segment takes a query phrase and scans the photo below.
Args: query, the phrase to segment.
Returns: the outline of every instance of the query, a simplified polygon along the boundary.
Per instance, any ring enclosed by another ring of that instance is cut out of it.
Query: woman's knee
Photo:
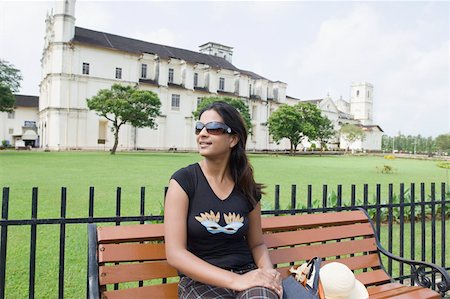
[[[239,296],[237,296],[237,299],[257,299],[261,298],[272,299],[279,299],[279,298],[276,292],[268,288],[259,286],[258,287],[254,287],[243,291],[239,293]]]

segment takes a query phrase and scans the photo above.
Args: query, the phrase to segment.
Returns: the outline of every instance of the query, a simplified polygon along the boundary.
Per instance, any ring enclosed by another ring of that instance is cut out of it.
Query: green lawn
[[[139,215],[140,186],[146,187],[146,214],[160,214],[163,197],[163,191],[172,173],[183,166],[201,160],[197,154],[166,153],[119,153],[113,156],[103,152],[28,152],[0,151],[0,187],[10,186],[9,219],[28,219],[31,214],[31,188],[35,186],[39,187],[39,197],[38,218],[58,218],[60,211],[60,187],[68,187],[67,204],[67,217],[87,217],[89,186],[95,186],[95,216],[115,216],[115,199],[117,187],[122,187],[122,215]],[[273,208],[274,184],[281,185],[281,208],[287,207],[290,200],[290,189],[292,184],[296,184],[299,204],[304,204],[307,184],[313,185],[313,198],[321,199],[322,184],[330,185],[328,191],[336,190],[336,185],[343,184],[343,200],[350,198],[350,184],[356,184],[360,199],[363,184],[369,184],[369,200],[372,201],[376,183],[382,184],[382,193],[386,194],[388,183],[394,183],[395,193],[399,193],[399,183],[426,183],[428,195],[431,181],[437,183],[437,190],[440,191],[440,183],[448,180],[446,171],[437,167],[435,161],[408,160],[404,159],[388,160],[380,157],[324,156],[320,157],[302,156],[292,157],[281,155],[250,155],[257,181],[266,184],[266,194],[263,198],[263,207]],[[59,229],[57,225],[38,226],[36,298],[57,298],[58,281]],[[26,298],[28,293],[29,242],[30,227],[9,227],[8,236],[8,244],[6,298]],[[65,298],[81,298],[85,297],[86,269],[86,252],[87,248],[86,225],[67,225],[66,255]],[[391,174],[382,174],[377,172],[377,166],[390,165],[396,170]]]

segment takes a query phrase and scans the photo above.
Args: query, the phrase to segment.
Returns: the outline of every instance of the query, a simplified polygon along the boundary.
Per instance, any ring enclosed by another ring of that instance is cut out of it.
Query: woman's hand
[[[277,270],[273,269],[255,269],[237,277],[233,283],[233,289],[240,291],[248,289],[252,287],[259,286],[265,287],[270,289],[277,293],[281,299],[282,297],[282,292],[281,275]]]

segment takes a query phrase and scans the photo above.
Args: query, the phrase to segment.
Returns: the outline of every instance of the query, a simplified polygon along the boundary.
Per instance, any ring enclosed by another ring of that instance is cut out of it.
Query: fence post
[[[377,234],[379,241],[381,238],[381,196],[381,186],[380,184],[376,184],[376,228]]]
[[[436,194],[435,183],[431,183],[431,247],[432,253],[431,251],[432,259],[431,257],[432,263],[436,263],[436,211],[435,207],[436,201]],[[433,289],[435,289],[436,276],[434,272],[432,276],[432,281]]]
[[[30,248],[29,281],[29,298],[32,299],[34,298],[35,288],[35,276],[36,254],[36,247],[37,229],[37,225],[36,221],[37,219],[38,197],[38,188],[33,186],[32,191],[32,211],[31,218],[32,222],[31,227]]]
[[[393,247],[393,184],[389,184],[388,187],[388,251],[392,253]],[[392,273],[392,259],[388,259],[388,272],[391,277],[393,276]]]
[[[404,258],[404,183],[400,183],[400,213],[399,217],[400,225],[400,242],[399,247],[400,245],[399,253],[400,257]],[[404,279],[403,280],[404,272],[404,267],[403,263],[400,263],[399,268],[399,270],[400,282],[403,283]]]
[[[307,205],[308,213],[311,213],[312,211],[312,185],[308,185],[307,188]]]
[[[342,209],[342,185],[338,184],[340,185],[337,185],[337,205],[338,211],[341,211]]]
[[[275,216],[279,215],[278,209],[279,211],[280,209],[280,197],[279,199],[280,193],[280,185],[275,185],[275,193],[274,204]]]
[[[66,199],[67,191],[65,187],[61,187],[61,206],[60,215],[61,219],[60,228],[60,243],[59,270],[59,298],[62,299],[64,298],[64,278],[65,256],[65,230],[66,208]]]
[[[6,283],[5,285],[6,264],[7,242],[7,231],[8,229],[7,224],[1,224],[0,255],[0,299],[5,299],[5,291]],[[2,211],[1,220],[8,220],[8,216],[9,194],[9,187],[4,187],[2,194]]]
[[[413,261],[415,258],[415,207],[415,184],[411,182],[410,189],[410,206],[411,210],[410,223],[410,240],[411,238],[410,245],[410,257]],[[415,283],[413,279],[411,279],[411,285],[414,285]],[[410,269],[410,274],[412,274],[412,269]]]
[[[322,208],[324,212],[326,211],[327,207],[327,195],[328,197],[327,185],[323,185],[322,192]]]
[[[296,185],[291,185],[291,215],[293,215],[295,214],[296,204]]]
[[[446,193],[446,185],[445,183],[441,183],[441,266],[445,268],[446,256],[446,211],[445,207]]]

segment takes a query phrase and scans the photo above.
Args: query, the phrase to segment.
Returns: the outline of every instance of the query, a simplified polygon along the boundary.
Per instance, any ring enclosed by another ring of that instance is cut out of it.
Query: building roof
[[[374,131],[372,130],[377,129],[381,132],[384,132],[381,128],[380,126],[376,125],[361,125],[359,126],[368,131]]]
[[[247,70],[238,70],[242,73],[246,75],[247,75],[253,79],[259,79],[271,81],[272,80],[270,80],[255,73]]]
[[[15,106],[18,107],[34,107],[38,108],[39,106],[39,98],[38,96],[22,95],[16,94],[15,97]]]
[[[301,99],[297,98],[287,95],[286,94],[286,98],[293,99],[293,100],[302,101]]]
[[[179,48],[157,44],[120,36],[108,33],[96,31],[79,27],[75,27],[75,35],[72,41],[84,44],[88,44],[105,48],[140,54],[142,53],[155,54],[164,59],[174,58],[184,60],[187,62],[195,64],[205,64],[215,68],[221,68],[240,72],[254,79],[260,79],[269,80],[253,72],[239,69],[224,58]]]
[[[302,100],[301,103],[310,103],[316,105],[317,105],[324,99],[313,99],[311,100]]]
[[[208,65],[215,68],[222,68],[237,71],[241,71],[224,58],[216,56],[204,54],[197,52],[179,48],[152,43],[134,39],[103,32],[96,31],[79,27],[75,27],[75,35],[72,42],[75,42],[93,45],[111,49],[134,53],[142,53],[155,54],[164,59],[168,59],[172,58],[181,59],[191,63],[199,63]]]

